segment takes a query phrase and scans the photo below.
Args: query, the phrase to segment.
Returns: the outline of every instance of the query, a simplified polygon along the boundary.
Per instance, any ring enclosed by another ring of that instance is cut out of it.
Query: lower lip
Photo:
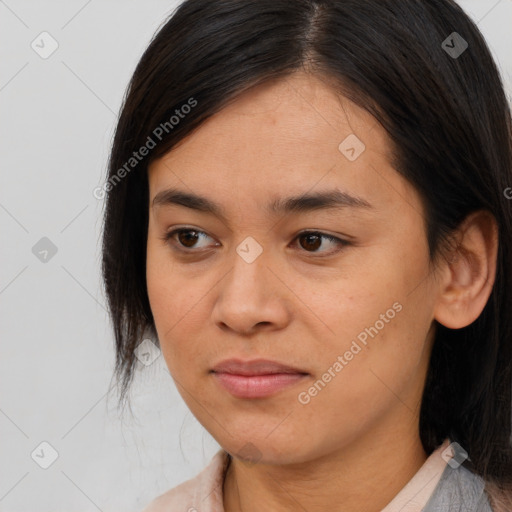
[[[308,375],[296,373],[272,374],[252,376],[247,376],[224,373],[218,373],[214,372],[214,375],[222,386],[235,397],[240,398],[263,398],[274,394],[304,379]]]

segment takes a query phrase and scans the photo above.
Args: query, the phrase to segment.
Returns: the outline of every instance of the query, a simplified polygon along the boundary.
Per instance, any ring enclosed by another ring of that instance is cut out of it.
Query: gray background
[[[103,202],[94,198],[92,191],[103,182],[110,143],[122,97],[133,69],[153,34],[179,2],[158,0],[80,0],[56,1],[0,0],[1,71],[0,76],[0,140],[2,160],[0,191],[0,220],[2,243],[0,283],[1,325],[0,392],[0,511],[140,511],[150,499],[198,473],[218,449],[217,444],[188,411],[176,389],[161,355],[149,366],[139,363],[131,400],[134,418],[117,410],[115,390],[110,391],[114,354],[112,337],[100,277],[100,233]],[[512,0],[466,0],[460,2],[482,30],[500,66],[510,98],[512,90]],[[57,50],[45,60],[30,46],[34,39],[40,53],[51,49],[52,40],[39,35],[46,30],[58,44]],[[59,456],[46,470],[39,465],[52,462],[52,450],[41,442],[48,442]]]

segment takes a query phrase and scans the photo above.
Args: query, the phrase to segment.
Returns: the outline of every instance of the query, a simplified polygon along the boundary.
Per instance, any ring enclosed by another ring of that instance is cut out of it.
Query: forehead
[[[390,142],[385,131],[373,117],[324,82],[309,74],[299,73],[286,78],[269,82],[245,92],[220,111],[212,116],[162,158],[152,163],[149,168],[150,199],[167,187],[187,188],[224,202],[234,198],[267,203],[278,195],[294,195],[335,187],[379,205],[391,200],[404,199],[411,193],[411,186],[391,167]]]

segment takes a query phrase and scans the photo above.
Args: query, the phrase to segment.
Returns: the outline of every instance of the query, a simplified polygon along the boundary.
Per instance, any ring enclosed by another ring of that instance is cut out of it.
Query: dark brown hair
[[[452,330],[436,323],[436,334],[420,413],[420,437],[427,453],[431,453],[447,437],[461,445],[470,455],[465,466],[499,486],[510,485],[512,474],[511,422],[512,394],[512,205],[503,192],[512,185],[512,118],[499,74],[481,32],[457,4],[447,0],[189,0],[182,3],[156,34],[136,67],[125,97],[110,156],[103,239],[103,275],[113,326],[117,353],[116,374],[122,385],[121,400],[126,397],[135,365],[134,352],[146,332],[156,333],[146,290],[146,250],[149,206],[147,166],[247,89],[302,69],[314,74],[373,115],[386,130],[393,145],[393,166],[419,191],[426,208],[426,233],[432,262],[442,254],[452,234],[469,213],[481,209],[489,211],[497,220],[499,235],[496,282],[481,316],[466,328]],[[133,168],[125,165],[151,139],[155,145]],[[462,52],[456,56],[454,36]]]

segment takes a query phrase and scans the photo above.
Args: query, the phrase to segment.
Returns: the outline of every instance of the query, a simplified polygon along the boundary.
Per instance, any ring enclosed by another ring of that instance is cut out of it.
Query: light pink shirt
[[[196,476],[161,495],[148,504],[142,512],[224,512],[223,501],[223,482],[229,459],[227,453],[221,448],[211,460],[209,464]],[[405,486],[381,512],[420,512],[424,507],[439,481],[449,459],[445,454],[450,442],[446,439],[443,444],[432,453],[414,476]]]

